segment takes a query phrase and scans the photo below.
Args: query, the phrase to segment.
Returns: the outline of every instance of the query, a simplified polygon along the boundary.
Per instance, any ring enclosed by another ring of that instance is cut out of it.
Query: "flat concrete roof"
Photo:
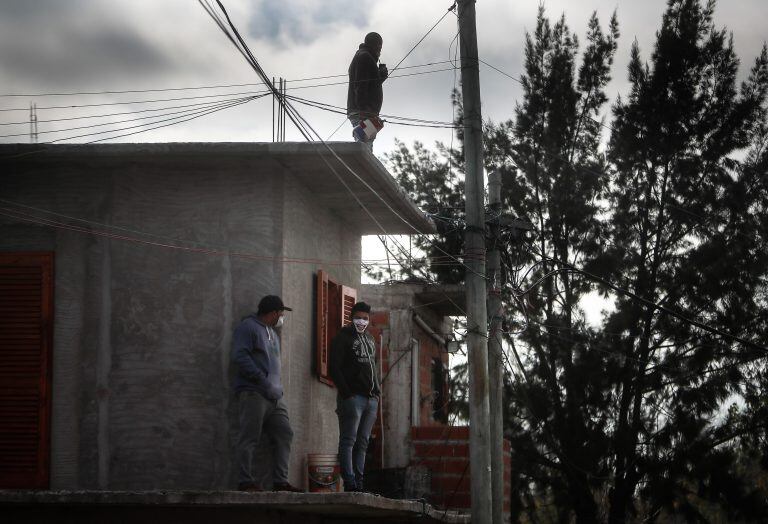
[[[280,512],[286,515],[309,515],[350,519],[375,519],[381,522],[400,522],[418,518],[422,522],[440,522],[462,524],[471,522],[469,514],[436,509],[421,501],[391,499],[366,493],[306,493],[268,492],[250,493],[235,491],[147,491],[141,492],[119,491],[52,491],[0,490],[0,508],[17,516],[23,516],[26,507],[37,517],[45,517],[47,507],[53,515],[63,516],[67,510],[88,508],[88,514],[78,511],[80,517],[103,518],[105,522],[111,522],[110,517],[120,516],[120,522],[155,522],[151,517],[164,508],[164,516],[172,516],[174,507],[179,510],[178,515],[184,514],[183,509],[194,509],[196,517],[200,519],[222,517],[228,520],[209,520],[232,523],[241,522],[237,516],[242,514],[250,522],[258,522],[255,518],[259,512]],[[131,518],[124,512],[124,508],[132,508]]]
[[[176,172],[189,165],[198,170],[210,165],[211,169],[222,171],[229,169],[252,170],[255,175],[287,171],[301,181],[322,204],[365,234],[400,234],[435,233],[434,224],[414,203],[377,158],[362,143],[342,142],[330,142],[326,145],[316,142],[246,143],[215,143],[28,144],[0,144],[0,177],[14,174],[15,170],[64,165],[83,169],[113,166],[117,163],[132,165],[150,165],[155,169],[169,168]],[[360,203],[369,211],[370,215],[361,207]],[[359,204],[352,193],[359,199]]]

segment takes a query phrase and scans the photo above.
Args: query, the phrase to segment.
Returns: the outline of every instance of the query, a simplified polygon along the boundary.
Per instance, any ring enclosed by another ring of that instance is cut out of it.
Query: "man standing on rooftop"
[[[379,119],[379,115],[383,101],[383,93],[382,84],[388,75],[386,64],[378,64],[383,44],[383,38],[376,32],[366,34],[364,41],[359,47],[353,58],[349,67],[349,81],[347,105],[347,115],[354,129],[353,134],[355,141],[365,142],[371,145],[376,133],[383,125]],[[364,130],[360,129],[361,124],[370,128]]]

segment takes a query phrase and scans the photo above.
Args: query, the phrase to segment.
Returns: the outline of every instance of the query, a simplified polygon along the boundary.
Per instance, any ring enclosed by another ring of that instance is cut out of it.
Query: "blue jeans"
[[[363,490],[363,479],[366,453],[372,428],[376,419],[378,408],[378,398],[361,395],[354,395],[346,399],[337,398],[337,412],[339,423],[339,447],[338,452],[342,477],[344,481],[346,491]]]

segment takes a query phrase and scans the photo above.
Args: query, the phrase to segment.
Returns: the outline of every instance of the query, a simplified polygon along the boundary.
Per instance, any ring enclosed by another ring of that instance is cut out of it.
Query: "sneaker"
[[[288,492],[303,493],[304,490],[296,487],[287,482],[285,483],[274,483],[273,491],[277,492],[279,491]]]
[[[238,485],[238,491],[250,492],[254,493],[256,492],[260,492],[264,491],[261,487],[260,485],[254,484],[242,484]]]

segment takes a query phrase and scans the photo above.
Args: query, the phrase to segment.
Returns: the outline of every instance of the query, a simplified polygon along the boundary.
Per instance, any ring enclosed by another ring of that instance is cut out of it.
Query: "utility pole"
[[[465,203],[466,216],[465,249],[467,308],[467,339],[469,374],[470,455],[471,473],[471,519],[473,524],[491,524],[491,476],[487,326],[485,266],[485,220],[482,123],[479,82],[479,68],[475,11],[475,0],[457,0],[460,43],[462,94],[464,113],[466,188]]]
[[[38,143],[38,125],[37,110],[36,103],[30,103],[30,143]]]
[[[285,142],[285,117],[286,115],[284,102],[287,88],[287,80],[281,77],[277,82],[274,76],[272,79],[272,85],[277,84],[277,92],[273,91],[272,96],[273,103],[272,106],[272,136],[273,142]]]
[[[500,253],[498,244],[501,227],[501,172],[495,171],[489,173],[488,192],[490,214],[489,219],[491,244],[488,248],[487,263],[488,314],[490,318],[490,333],[488,342],[489,356],[490,422],[490,429],[492,476],[492,514],[493,524],[503,524],[504,478],[503,423],[502,397],[503,393],[503,360],[501,333],[503,315],[501,295],[501,286]]]

